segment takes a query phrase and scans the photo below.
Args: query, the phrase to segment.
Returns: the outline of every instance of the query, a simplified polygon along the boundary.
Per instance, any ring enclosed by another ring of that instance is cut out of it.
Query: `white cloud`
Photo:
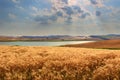
[[[17,8],[21,10],[26,10],[21,6],[16,5],[16,9]]]
[[[9,18],[14,19],[17,17],[15,14],[10,13],[8,14]]]
[[[32,6],[32,10],[36,12],[38,12],[38,8],[37,8],[34,6]]]
[[[77,4],[77,0],[68,0],[68,4],[69,6],[76,5]]]
[[[50,10],[50,8],[48,9],[49,8],[40,9],[37,7],[33,6],[31,7],[32,13],[31,12],[32,17],[40,17],[40,18],[39,20],[41,21],[43,20],[40,20],[41,18],[42,16],[42,19],[45,18],[44,20],[46,20],[45,22],[49,21],[49,19],[47,18],[51,17],[53,19],[57,18],[56,21],[57,22],[63,21],[66,22],[70,22],[71,20],[71,23],[76,21],[80,19],[84,20],[88,18],[87,17],[91,18],[95,18],[95,20],[97,16],[96,15],[96,10],[99,6],[99,8],[105,8],[103,7],[107,8],[104,5],[104,1],[102,0],[46,0],[49,1],[52,6]],[[40,0],[35,0],[36,2],[40,4]],[[90,7],[91,9],[88,8]],[[47,16],[49,17],[46,17]]]

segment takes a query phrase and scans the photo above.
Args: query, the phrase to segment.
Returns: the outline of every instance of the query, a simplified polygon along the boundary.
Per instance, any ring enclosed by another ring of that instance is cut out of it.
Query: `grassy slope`
[[[0,80],[119,80],[120,78],[120,50],[109,50],[93,49],[77,48],[59,47],[33,47],[15,46],[0,46]]]
[[[116,49],[114,48],[120,49],[120,40],[104,40],[102,41],[94,42],[82,44],[75,44],[71,45],[73,44],[69,45],[64,45],[64,47],[76,47],[89,48],[107,48]]]

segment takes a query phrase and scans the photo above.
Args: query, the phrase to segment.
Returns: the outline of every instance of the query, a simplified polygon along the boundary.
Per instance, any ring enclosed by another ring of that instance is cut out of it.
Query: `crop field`
[[[18,46],[0,46],[0,80],[120,80],[120,50],[115,50],[97,49],[77,48],[67,47],[34,47]]]

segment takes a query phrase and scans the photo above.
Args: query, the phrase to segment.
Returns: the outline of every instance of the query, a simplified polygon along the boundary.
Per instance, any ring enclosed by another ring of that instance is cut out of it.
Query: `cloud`
[[[51,17],[50,15],[48,19],[54,21],[58,20],[57,19],[57,16],[55,15],[51,15]]]
[[[76,5],[77,4],[77,0],[68,0],[68,5],[71,6]]]
[[[62,9],[66,14],[70,16],[70,14],[71,16],[74,12],[71,7],[70,7],[66,6],[68,7],[63,7]]]
[[[70,0],[62,0],[62,2],[65,2],[63,3],[68,4],[68,1]]]
[[[98,4],[97,0],[91,0],[89,1],[93,4]]]
[[[72,23],[76,20],[73,19],[83,19],[89,16],[101,16],[101,11],[96,11],[96,8],[101,7],[103,7],[104,6],[103,1],[104,0],[49,0],[51,5],[53,6],[49,9],[48,9],[45,11],[46,8],[42,10],[44,11],[42,15],[41,13],[43,12],[41,11],[36,7],[35,8],[33,5],[32,10],[36,12],[33,14],[35,17],[35,21],[36,21],[42,24],[51,23],[53,22],[53,24],[56,20],[56,23],[58,19],[63,18],[64,22],[67,23]],[[92,7],[90,8],[95,9],[94,11],[96,12],[92,12],[86,7]]]
[[[57,13],[56,11],[56,15],[60,17],[63,17],[63,13],[59,11]]]
[[[78,12],[79,13],[83,13],[83,10],[81,10],[81,7],[77,6],[73,6],[74,11]]]
[[[14,19],[17,17],[15,14],[10,13],[8,14],[9,18]]]
[[[21,6],[16,5],[16,9],[17,8],[23,11],[24,10],[26,10]]]
[[[67,17],[66,21],[64,21],[68,24],[70,24],[74,21],[72,21],[72,17],[68,16],[70,17]]]
[[[49,16],[37,16],[36,18],[35,16],[35,21],[39,22],[41,24],[48,24]]]
[[[95,5],[97,7],[103,7],[105,5],[102,3],[106,1],[101,0],[90,0],[91,4]]]
[[[79,17],[83,19],[87,17],[87,16],[91,16],[90,15],[89,13],[84,13]]]
[[[32,10],[36,12],[39,11],[37,10],[39,9],[34,6],[32,6]]]
[[[16,3],[20,3],[20,0],[12,0],[12,2]]]
[[[38,22],[43,25],[50,24],[51,22],[52,20],[52,22],[57,20],[57,16],[55,15],[48,16],[44,15],[45,16],[37,16],[35,17],[35,21]]]
[[[96,16],[101,16],[101,12],[100,11],[96,11]]]

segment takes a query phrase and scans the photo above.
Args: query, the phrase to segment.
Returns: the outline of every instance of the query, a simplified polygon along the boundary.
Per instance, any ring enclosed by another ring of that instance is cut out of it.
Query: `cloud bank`
[[[60,18],[63,24],[64,23],[73,23],[74,21],[74,19],[84,19],[91,16],[93,17],[94,16],[99,17],[97,16],[101,16],[102,12],[98,11],[93,12],[95,13],[91,12],[88,8],[87,10],[87,7],[90,7],[94,9],[95,8],[99,8],[104,7],[103,0],[49,0],[50,3],[48,3],[52,5],[50,9],[47,9],[46,8],[42,10],[45,10],[46,9],[46,11],[47,14],[41,15],[40,11],[37,8],[33,7],[32,8],[36,13],[34,17],[35,17],[35,21],[40,23],[41,24],[48,24],[56,22],[59,22]]]

